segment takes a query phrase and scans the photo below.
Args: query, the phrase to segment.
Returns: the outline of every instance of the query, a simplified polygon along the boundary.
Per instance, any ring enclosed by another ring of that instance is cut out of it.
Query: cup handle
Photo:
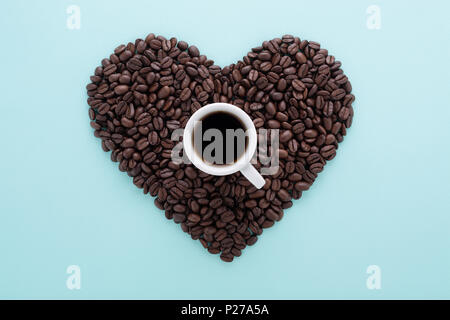
[[[260,189],[265,185],[265,180],[259,172],[249,163],[244,167],[244,168],[239,171],[257,188]]]

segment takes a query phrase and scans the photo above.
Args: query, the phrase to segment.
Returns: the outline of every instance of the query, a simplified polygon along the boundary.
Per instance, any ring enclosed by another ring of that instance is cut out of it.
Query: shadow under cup
[[[245,153],[248,147],[248,135],[246,132],[248,129],[244,123],[232,113],[225,111],[216,111],[205,115],[195,123],[191,142],[195,153],[205,162],[210,165],[218,166],[231,165],[237,162]]]

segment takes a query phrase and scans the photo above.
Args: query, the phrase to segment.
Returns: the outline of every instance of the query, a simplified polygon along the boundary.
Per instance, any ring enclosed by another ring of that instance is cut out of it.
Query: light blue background
[[[1,43],[0,110],[0,298],[133,298],[167,299],[174,298],[253,298],[257,299],[346,298],[369,299],[414,298],[450,298],[450,186],[449,1],[178,1],[9,1],[2,4],[0,16]],[[255,246],[245,249],[243,256],[231,264],[222,263],[218,256],[210,255],[153,205],[153,200],[135,187],[102,150],[89,125],[85,87],[94,69],[117,45],[143,37],[150,32],[187,41],[222,66],[235,62],[263,41],[288,33],[319,42],[340,60],[352,83],[356,97],[354,123],[334,160],[328,164],[311,189],[287,211],[283,221],[265,232]],[[366,286],[366,267],[377,264],[382,269],[382,290],[368,290]],[[68,265],[80,265],[82,274],[81,290],[67,290],[65,282]],[[71,3],[81,7],[81,30],[68,30],[66,9]],[[368,30],[366,8],[372,4],[381,6],[381,30]]]

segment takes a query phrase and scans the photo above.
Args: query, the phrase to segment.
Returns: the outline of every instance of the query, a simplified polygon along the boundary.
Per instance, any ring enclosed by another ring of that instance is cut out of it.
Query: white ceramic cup
[[[248,114],[241,109],[233,105],[226,103],[213,103],[204,106],[195,112],[189,119],[186,125],[183,136],[183,147],[186,155],[193,164],[195,166],[202,171],[212,175],[221,176],[232,174],[239,171],[258,189],[262,188],[265,184],[265,180],[258,171],[254,168],[250,162],[256,150],[257,144],[257,136],[256,129]],[[225,112],[230,114],[237,118],[245,126],[244,130],[248,138],[247,146],[242,155],[234,162],[230,164],[216,165],[205,162],[199,154],[195,151],[192,138],[195,126],[197,122],[202,120],[208,115],[216,112]]]

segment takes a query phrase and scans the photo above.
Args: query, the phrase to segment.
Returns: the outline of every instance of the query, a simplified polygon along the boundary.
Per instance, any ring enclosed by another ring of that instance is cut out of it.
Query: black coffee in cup
[[[211,164],[220,165],[231,164],[237,161],[243,154],[247,148],[248,138],[245,133],[246,128],[243,122],[231,113],[222,111],[217,111],[205,115],[201,120],[196,123],[192,137],[195,152],[199,154],[203,160]]]

